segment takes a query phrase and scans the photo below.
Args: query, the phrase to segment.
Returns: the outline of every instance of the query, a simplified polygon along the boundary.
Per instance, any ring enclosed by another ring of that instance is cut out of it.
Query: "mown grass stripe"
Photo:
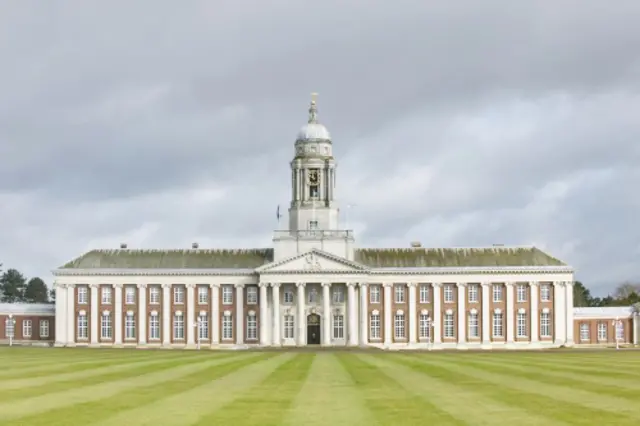
[[[315,355],[311,353],[296,354],[292,359],[291,359],[281,365],[273,371],[262,381],[241,394],[231,402],[200,418],[194,425],[206,426],[227,424],[232,425],[280,425],[295,398],[306,379]]]
[[[431,375],[440,377],[453,383],[466,383],[477,388],[485,395],[512,405],[524,408],[533,413],[538,413],[542,411],[545,416],[572,424],[583,424],[585,417],[596,424],[613,424],[620,425],[635,424],[633,417],[633,411],[626,407],[629,403],[621,399],[599,395],[573,388],[569,382],[566,386],[550,385],[520,377],[514,374],[501,374],[488,372],[466,365],[462,360],[437,361],[427,356],[413,355],[407,355],[397,361],[417,369],[428,368]],[[416,362],[423,363],[417,367]]]
[[[213,359],[185,364],[184,360],[176,360],[174,367],[138,376],[133,375],[123,379],[87,386],[79,387],[67,390],[0,404],[0,421],[19,419],[25,424],[34,424],[51,425],[56,424],[65,425],[69,418],[76,419],[86,407],[94,407],[96,416],[100,415],[98,411],[102,410],[102,416],[113,412],[114,399],[117,400],[125,395],[132,399],[135,395],[148,393],[153,390],[162,392],[166,388],[183,382],[183,377],[199,377],[203,371],[227,362],[234,358],[226,358],[220,359]]]
[[[258,359],[252,360],[238,368],[223,375],[220,370],[210,372],[207,376],[207,380],[197,383],[180,393],[167,394],[159,390],[157,398],[145,404],[139,404],[127,410],[122,410],[116,414],[98,422],[92,423],[92,426],[118,426],[124,424],[134,424],[138,426],[175,426],[190,425],[198,421],[204,416],[229,403],[255,385],[261,382],[276,369],[294,357],[294,354],[279,354],[274,352],[267,354],[261,354]]]
[[[335,354],[327,353],[318,353],[311,365],[307,378],[295,399],[291,411],[283,423],[291,426],[306,425],[334,425],[367,426],[376,424],[374,417],[366,406],[362,396],[357,389],[351,377],[337,358]]]
[[[546,416],[538,412],[529,412],[521,407],[512,405],[500,399],[492,398],[468,383],[459,381],[453,382],[439,374],[433,374],[430,368],[423,365],[416,369],[417,364],[412,365],[395,354],[390,355],[360,355],[365,361],[374,365],[382,371],[391,379],[396,381],[408,391],[416,395],[420,395],[431,403],[465,424],[484,425],[506,425],[515,424],[535,426],[541,425],[556,426],[567,424]]]
[[[482,368],[492,368],[505,369],[516,372],[516,374],[523,375],[530,378],[537,379],[540,377],[548,377],[555,383],[565,384],[569,381],[576,384],[581,388],[586,388],[599,392],[603,391],[613,395],[635,399],[639,399],[640,381],[632,378],[611,378],[606,371],[592,370],[595,373],[602,373],[602,376],[595,376],[554,370],[550,370],[548,365],[532,364],[527,365],[511,363],[498,362],[484,359],[484,360],[466,361],[467,364]]]
[[[373,415],[376,424],[382,426],[415,425],[431,424],[440,426],[461,425],[467,425],[422,397],[406,390],[397,382],[391,379],[379,368],[366,362],[355,354],[338,354],[338,359],[349,375],[361,394],[366,406]]]
[[[120,369],[121,366],[117,364],[98,370],[98,374],[92,374],[96,371],[87,372],[77,377],[69,379],[63,379],[59,381],[53,381],[40,386],[0,391],[0,401],[18,400],[24,398],[32,398],[38,396],[60,392],[84,386],[88,386],[123,379],[141,376],[145,374],[173,368],[179,363],[183,363],[185,360],[175,359],[160,359],[158,360],[150,360],[133,364],[125,364]],[[225,354],[200,358],[200,361],[215,359],[223,359],[230,356]],[[195,358],[193,362],[198,362]]]

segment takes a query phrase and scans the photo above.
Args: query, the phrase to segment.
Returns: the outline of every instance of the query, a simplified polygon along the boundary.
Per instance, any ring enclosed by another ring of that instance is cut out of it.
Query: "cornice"
[[[54,276],[255,276],[256,272],[252,269],[59,269],[52,271]]]

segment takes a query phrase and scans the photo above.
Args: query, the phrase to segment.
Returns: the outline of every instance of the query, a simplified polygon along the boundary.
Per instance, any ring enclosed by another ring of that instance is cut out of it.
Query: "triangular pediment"
[[[283,260],[264,265],[256,269],[257,272],[264,273],[291,272],[311,273],[334,272],[360,272],[369,270],[366,266],[360,264],[338,256],[315,249]]]

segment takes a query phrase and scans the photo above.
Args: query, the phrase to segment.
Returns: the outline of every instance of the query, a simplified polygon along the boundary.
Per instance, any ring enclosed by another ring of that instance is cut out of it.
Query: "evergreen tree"
[[[9,303],[16,303],[24,301],[24,292],[26,285],[26,279],[17,269],[9,269],[0,276],[0,285],[2,300]]]
[[[49,290],[43,280],[38,277],[35,277],[30,279],[26,286],[24,293],[24,300],[29,303],[48,303]]]

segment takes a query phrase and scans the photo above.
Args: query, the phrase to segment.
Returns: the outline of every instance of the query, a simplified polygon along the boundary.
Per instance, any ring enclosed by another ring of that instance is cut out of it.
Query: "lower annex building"
[[[632,313],[614,325],[606,315],[575,312],[573,305],[573,268],[535,247],[425,248],[416,242],[405,248],[356,248],[353,230],[341,229],[336,195],[336,166],[330,133],[318,122],[315,99],[309,109],[309,119],[297,135],[291,169],[291,198],[287,230],[274,231],[273,247],[250,249],[200,249],[196,243],[191,249],[149,250],[127,248],[89,251],[55,270],[55,306],[42,306],[38,316],[5,312],[7,305],[0,305],[0,335],[7,337],[10,331],[16,341],[54,341],[56,346],[193,348],[200,347],[241,349],[256,346],[369,346],[390,349],[550,348],[577,343],[588,334],[583,323],[588,323],[589,343],[613,342],[616,337],[635,342],[637,316]]]

